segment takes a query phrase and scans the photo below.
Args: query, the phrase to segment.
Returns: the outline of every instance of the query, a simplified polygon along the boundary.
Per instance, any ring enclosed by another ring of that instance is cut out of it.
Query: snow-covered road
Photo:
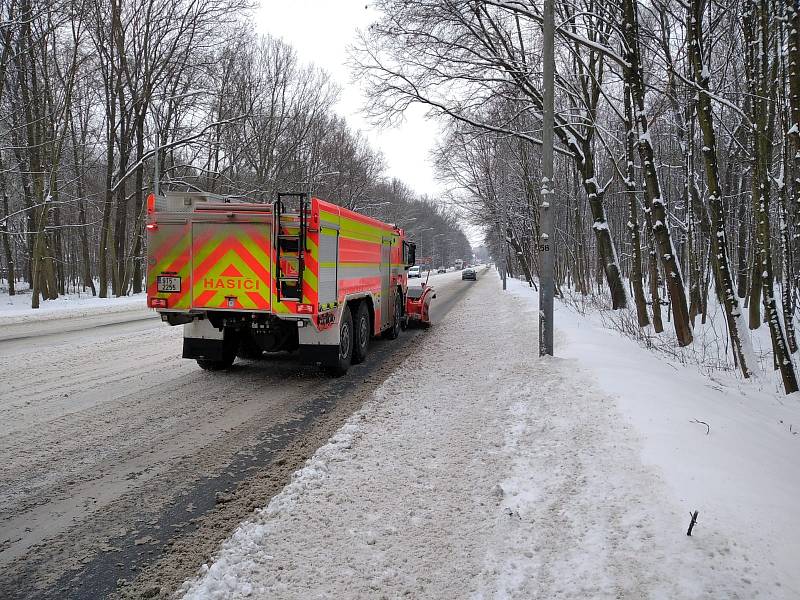
[[[641,439],[617,406],[573,360],[536,357],[536,329],[523,301],[499,292],[496,277],[484,277],[456,314],[422,342],[417,353],[407,359],[402,372],[389,378],[370,399],[267,506],[239,527],[218,554],[183,590],[187,600],[246,598],[517,598],[521,599],[584,598],[796,598],[768,557],[754,547],[740,546],[723,531],[707,530],[692,538],[684,535],[689,518],[654,466],[643,464]]]
[[[5,354],[13,349],[33,346],[50,346],[63,342],[73,343],[82,337],[88,342],[99,337],[111,337],[123,330],[129,331],[133,328],[141,330],[154,328],[160,326],[161,321],[153,311],[145,308],[138,308],[134,310],[127,310],[105,314],[80,316],[29,322],[4,323],[0,331],[0,343],[3,343],[3,350]],[[106,327],[106,331],[98,332],[93,330]],[[51,339],[39,339],[47,336]]]
[[[159,582],[179,584],[245,516],[281,489],[290,473],[318,448],[397,366],[397,357],[412,351],[421,331],[407,331],[398,342],[375,341],[368,361],[343,378],[332,380],[284,355],[258,362],[243,361],[228,373],[205,373],[192,361],[181,360],[181,328],[169,328],[150,313],[134,306],[114,311],[100,311],[96,321],[89,314],[63,319],[47,314],[37,320],[13,315],[0,324],[5,338],[0,345],[0,597],[102,597],[117,587],[117,579],[142,579],[141,570],[150,568]],[[440,319],[472,286],[451,273],[434,278],[439,296],[434,306],[433,319]]]

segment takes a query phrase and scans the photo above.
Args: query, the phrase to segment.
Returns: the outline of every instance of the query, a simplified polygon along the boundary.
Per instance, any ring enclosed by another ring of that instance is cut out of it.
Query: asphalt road
[[[171,328],[144,310],[92,320],[83,318],[6,330],[0,340],[0,598],[45,598],[166,597],[212,555],[237,524],[279,492],[292,474],[400,364],[404,355],[414,352],[416,336],[435,335],[436,326],[476,283],[462,282],[457,272],[431,278],[437,292],[432,311],[433,329],[409,329],[396,341],[373,340],[367,362],[354,367],[342,378],[330,379],[314,368],[300,366],[294,357],[284,353],[262,361],[238,361],[229,372],[210,373],[200,370],[194,362],[181,359],[181,327]]]

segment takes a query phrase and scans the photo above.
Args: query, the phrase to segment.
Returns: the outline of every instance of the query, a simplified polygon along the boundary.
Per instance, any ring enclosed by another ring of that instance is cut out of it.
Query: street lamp
[[[432,255],[434,266],[437,261],[436,260],[436,242],[437,238],[439,238],[445,235],[444,233],[438,233],[432,237],[432,249],[433,253]],[[441,259],[438,261],[440,266],[441,266],[442,261]]]
[[[418,219],[415,217],[409,217],[411,218],[406,218],[401,221],[398,221],[394,224],[401,229],[406,230],[410,224],[411,224]],[[410,231],[409,233],[409,237],[411,235]]]
[[[368,204],[361,208],[357,209],[358,211],[363,212],[372,211],[375,209],[393,204],[390,202],[379,202],[381,203]]]
[[[425,247],[423,243],[424,241],[424,237],[422,234],[429,231],[433,231],[435,229],[432,227],[426,227],[428,228],[417,229],[413,231],[412,239],[417,239],[416,235],[419,236],[420,244],[420,250],[419,254],[423,256],[426,254],[421,250]]]
[[[313,174],[309,176],[309,181],[307,182],[308,188],[308,193],[310,197],[313,192],[313,188],[314,184],[319,183],[322,178],[331,176],[340,175],[347,176],[351,173],[335,170],[331,171]],[[340,199],[331,199],[338,202]]]

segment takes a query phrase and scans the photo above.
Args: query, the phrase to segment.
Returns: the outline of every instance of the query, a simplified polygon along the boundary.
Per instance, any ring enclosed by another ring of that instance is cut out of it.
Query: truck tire
[[[345,374],[349,368],[352,362],[354,341],[353,320],[349,306],[345,305],[342,314],[340,324],[340,339],[337,363],[325,367],[326,372],[335,376],[340,376]]]
[[[363,362],[366,358],[368,351],[371,334],[371,324],[367,300],[359,302],[354,323],[354,340],[352,360],[352,364],[358,364]]]
[[[258,360],[263,358],[263,351],[258,344],[249,333],[245,333],[241,338],[236,355],[239,358],[247,360]]]
[[[385,338],[391,340],[398,339],[402,327],[403,319],[403,309],[402,307],[403,297],[399,290],[396,294],[392,327],[385,332]]]
[[[222,349],[219,358],[197,358],[196,360],[201,369],[209,371],[220,371],[225,370],[231,367],[235,361],[240,341],[240,337],[239,332],[226,330],[224,334],[224,340],[222,344]]]
[[[226,352],[221,360],[206,359],[196,359],[198,365],[202,369],[208,371],[221,371],[230,368],[234,363],[236,356],[235,352]]]

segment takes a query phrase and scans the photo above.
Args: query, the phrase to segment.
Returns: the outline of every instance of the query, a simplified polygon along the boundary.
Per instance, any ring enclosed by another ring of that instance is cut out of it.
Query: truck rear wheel
[[[398,338],[400,333],[403,321],[403,308],[402,306],[403,298],[402,294],[398,291],[395,298],[394,313],[392,327],[385,332],[385,338],[391,340]]]
[[[345,374],[351,365],[353,354],[354,339],[353,320],[349,306],[345,305],[342,313],[340,325],[340,339],[338,357],[336,364],[325,367],[325,370],[329,373],[336,376],[340,376]]]
[[[197,358],[196,360],[201,369],[209,371],[221,371],[230,368],[233,364],[236,358],[239,347],[240,339],[240,333],[231,329],[224,332],[224,341],[219,341],[218,352],[208,353],[215,358]]]
[[[354,341],[352,361],[353,364],[358,364],[364,361],[367,355],[371,334],[371,324],[369,311],[366,299],[359,303],[354,323]]]
[[[257,360],[263,358],[263,351],[256,341],[253,338],[251,334],[246,333],[240,337],[239,347],[237,351],[236,356],[242,359],[249,360]]]
[[[226,353],[221,360],[205,359],[196,359],[198,365],[201,369],[209,371],[219,371],[228,369],[233,365],[235,358],[235,353]]]

